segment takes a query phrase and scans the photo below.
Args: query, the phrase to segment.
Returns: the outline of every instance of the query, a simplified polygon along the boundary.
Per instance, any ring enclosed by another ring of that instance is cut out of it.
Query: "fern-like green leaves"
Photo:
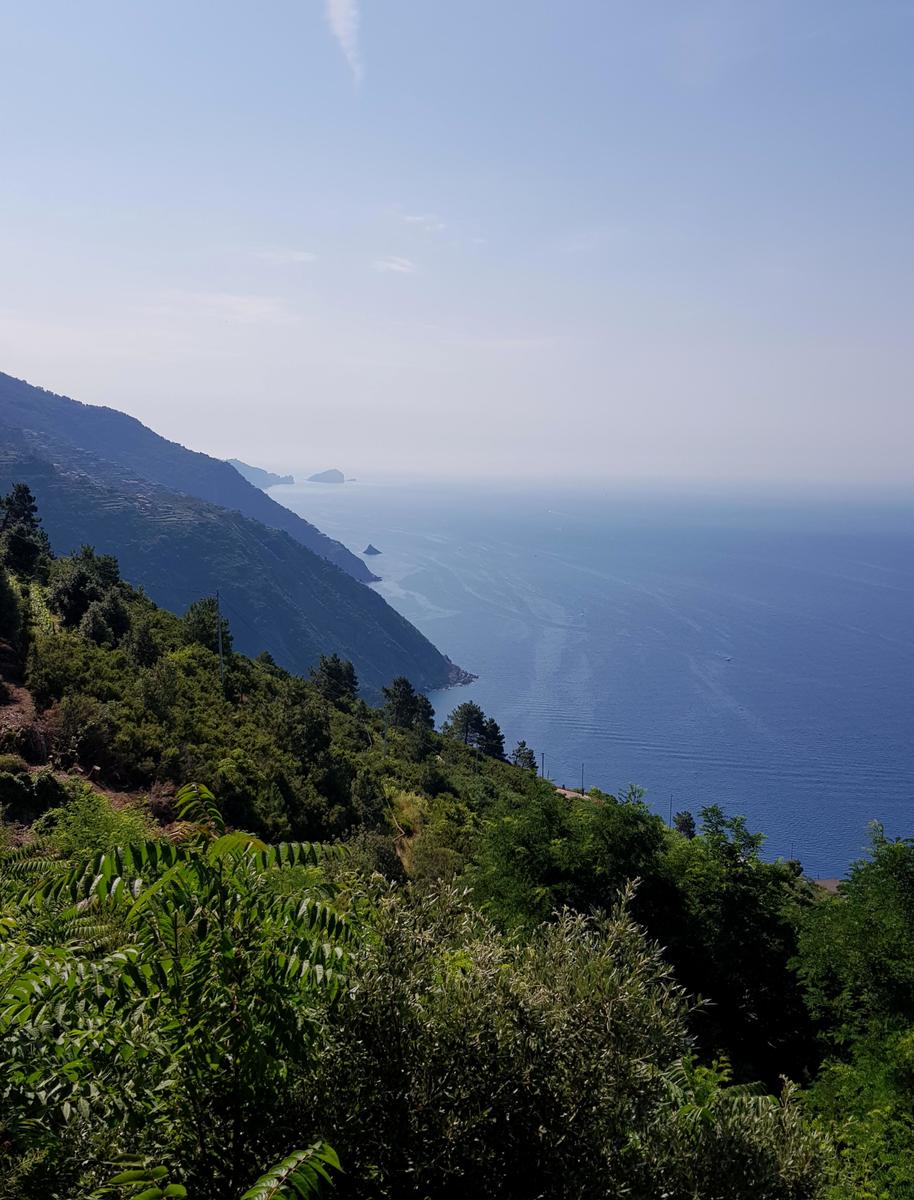
[[[350,926],[322,872],[323,848],[307,843],[270,847],[246,833],[226,829],[213,795],[203,787],[182,788],[175,803],[184,831],[177,839],[148,839],[113,848],[75,865],[39,855],[11,855],[13,871],[3,864],[8,907],[0,911],[0,1102],[53,1135],[75,1124],[98,1126],[129,1136],[141,1111],[145,1130],[161,1129],[193,1168],[180,1184],[158,1165],[142,1160],[123,1163],[103,1194],[134,1200],[158,1200],[200,1190],[204,1178],[226,1196],[236,1195],[261,1162],[255,1130],[268,1146],[269,1112],[291,1071],[309,1055],[318,1008],[335,997],[346,977]],[[316,1146],[289,1173],[292,1189],[323,1177],[336,1158],[326,1147]]]
[[[100,1200],[104,1197],[117,1197],[123,1200],[182,1200],[188,1196],[187,1189],[181,1184],[173,1181],[168,1167],[153,1164],[140,1156],[122,1155],[114,1163],[121,1168],[94,1195],[92,1200]]]
[[[259,1178],[255,1184],[242,1195],[241,1200],[305,1200],[318,1194],[322,1183],[331,1181],[329,1170],[340,1171],[340,1162],[332,1148],[321,1142],[306,1150],[294,1152]]]

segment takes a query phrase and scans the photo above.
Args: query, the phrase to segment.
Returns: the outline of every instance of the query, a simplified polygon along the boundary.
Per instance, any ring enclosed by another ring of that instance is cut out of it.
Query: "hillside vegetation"
[[[60,454],[65,445],[74,463],[79,463],[79,451],[91,455],[93,459],[122,467],[133,477],[241,514],[272,529],[281,530],[303,546],[365,583],[376,578],[358,556],[262,492],[263,483],[255,485],[231,464],[186,448],[159,435],[131,416],[108,407],[88,405],[51,392],[0,372],[0,425],[37,434],[37,445],[52,440]]]
[[[115,550],[127,576],[164,607],[180,612],[198,596],[219,590],[234,617],[238,647],[255,654],[266,648],[287,668],[306,673],[322,653],[338,651],[356,664],[367,696],[379,697],[382,684],[395,674],[406,673],[422,688],[441,687],[460,680],[465,675],[376,593],[281,530],[156,483],[132,465],[106,460],[53,434],[3,426],[4,406],[0,387],[0,491],[26,479],[39,501],[52,546],[61,554],[76,550],[86,541]],[[217,464],[258,496],[231,466]]]
[[[763,861],[760,837],[714,805],[668,829],[637,792],[567,797],[536,776],[534,752],[522,743],[507,758],[498,722],[465,702],[435,732],[430,704],[402,675],[387,681],[379,708],[360,700],[356,670],[342,657],[325,654],[307,679],[236,651],[233,626],[205,595],[176,616],[124,581],[117,559],[90,548],[53,559],[27,488],[14,489],[0,508],[0,773],[2,906],[0,910],[0,1198],[310,1196],[327,1181],[339,1197],[668,1197],[674,1199],[912,1197],[914,845],[875,837],[872,854],[832,898],[804,878],[799,864]]]

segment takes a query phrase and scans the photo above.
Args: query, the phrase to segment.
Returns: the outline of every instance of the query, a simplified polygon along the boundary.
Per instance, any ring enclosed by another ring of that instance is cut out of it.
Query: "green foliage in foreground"
[[[688,1000],[627,910],[625,898],[601,921],[565,915],[520,941],[503,936],[452,887],[416,897],[392,891],[348,868],[345,856],[308,844],[266,845],[248,834],[226,831],[218,807],[205,788],[187,788],[176,798],[180,818],[171,839],[139,841],[67,861],[39,842],[5,856],[0,983],[0,1062],[5,1118],[0,1153],[0,1196],[87,1198],[101,1194],[190,1197],[237,1196],[265,1163],[276,1163],[245,1196],[306,1195],[340,1161],[336,1190],[341,1196],[558,1195],[594,1198],[611,1194],[723,1197],[814,1198],[828,1158],[828,1142],[804,1123],[789,1090],[780,1101],[730,1086],[726,1070],[698,1068],[689,1054]]]
[[[704,809],[702,834],[691,839],[666,829],[635,792],[623,801],[596,792],[586,800],[570,800],[552,790],[534,786],[522,795],[507,793],[491,804],[468,876],[479,901],[511,927],[529,928],[565,905],[582,912],[607,910],[630,878],[641,880],[632,912],[662,945],[682,984],[715,1002],[692,1020],[694,1029],[707,1053],[726,1051],[742,1080],[762,1079],[775,1088],[780,1074],[799,1077],[816,1057],[812,1027],[790,961],[796,952],[797,915],[813,904],[815,889],[789,864],[762,861],[758,843],[738,819],[727,819],[717,806]]]
[[[41,722],[0,745],[0,1199],[242,1195],[308,1195],[330,1175],[340,1197],[601,1197],[914,1199],[914,844],[881,839],[833,898],[804,880],[798,864],[763,861],[760,836],[713,804],[669,831],[633,787],[623,795],[561,796],[535,773],[535,755],[521,742],[507,763],[500,728],[473,704],[458,705],[440,735],[432,729],[428,702],[403,678],[391,682],[380,711],[361,703],[352,665],[330,655],[307,681],[233,652],[228,636],[224,688],[215,652],[215,605],[196,605],[186,620],[161,611],[121,579],[116,561],[87,547],[68,560],[47,560],[30,578],[2,576]],[[174,790],[194,776],[212,782],[220,803],[204,788]]]
[[[836,896],[804,914],[797,965],[811,1009],[820,1021],[831,1054],[810,1092],[809,1105],[831,1130],[839,1148],[843,1167],[842,1180],[829,1195],[831,1200],[912,1200],[914,1196],[914,881],[914,840],[887,841],[877,826],[869,859],[856,863]]]
[[[371,937],[353,963],[353,986],[330,1016],[323,1052],[315,1064],[313,1088],[325,1125],[354,1184],[339,1181],[343,1196],[542,1196],[815,1197],[829,1157],[826,1140],[806,1127],[790,1090],[779,1100],[730,1086],[726,1068],[701,1069],[690,1056],[689,1001],[629,913],[625,897],[599,920],[565,913],[521,940],[502,935],[453,888],[418,897],[383,893],[372,908]]]
[[[40,842],[4,863],[4,892],[14,898],[5,915],[0,995],[0,1062],[6,1111],[13,1115],[5,1136],[43,1194],[85,1195],[104,1182],[101,1167],[115,1151],[143,1155],[167,1166],[192,1195],[236,1195],[262,1164],[290,1150],[283,1138],[286,1093],[313,1053],[323,1010],[343,981],[350,930],[319,867],[326,853],[307,843],[268,846],[246,834],[226,832],[218,810],[206,789],[184,789],[177,798],[181,819],[173,840],[141,840],[71,861],[46,858]],[[20,1195],[30,1195],[25,1178],[19,1180]]]

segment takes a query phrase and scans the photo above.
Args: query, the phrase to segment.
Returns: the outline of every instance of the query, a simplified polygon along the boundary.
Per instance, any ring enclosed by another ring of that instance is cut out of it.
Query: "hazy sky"
[[[914,4],[909,0],[616,3],[610,0],[171,0],[0,0],[0,369],[90,402],[116,405],[188,445],[270,466],[507,475],[914,484]]]

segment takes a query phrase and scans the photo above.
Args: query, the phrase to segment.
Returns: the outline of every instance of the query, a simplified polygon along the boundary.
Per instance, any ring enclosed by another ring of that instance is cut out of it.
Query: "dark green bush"
[[[113,726],[106,705],[93,696],[79,693],[64,697],[48,717],[48,724],[51,729],[56,753],[65,763],[78,764],[89,770],[97,767],[102,770],[116,767],[117,763],[112,754]]]
[[[30,774],[18,769],[14,772],[4,770],[0,763],[0,807],[6,820],[24,824],[30,824],[52,807],[66,801],[67,791],[53,773],[47,769]]]
[[[67,784],[63,781],[49,768],[45,767],[31,774],[31,784],[35,805],[35,810],[42,814],[51,809],[67,803],[70,794]]]
[[[38,815],[34,808],[34,796],[28,779],[18,775],[0,771],[0,809],[7,820],[24,823],[30,821]]]
[[[79,631],[81,635],[98,646],[113,646],[116,641],[112,630],[105,619],[103,601],[97,600],[90,604],[79,622]]]
[[[2,752],[0,755],[0,773],[15,775],[23,775],[28,773],[28,765],[23,757],[17,753],[9,752]]]

